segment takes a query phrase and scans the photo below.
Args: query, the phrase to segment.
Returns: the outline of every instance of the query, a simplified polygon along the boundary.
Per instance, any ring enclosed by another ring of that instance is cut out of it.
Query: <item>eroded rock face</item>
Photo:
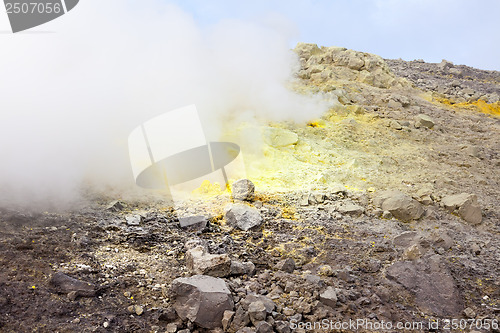
[[[229,289],[224,280],[208,276],[200,275],[196,275],[188,278],[178,278],[173,281],[170,291],[170,295],[174,308],[178,315],[183,320],[189,320],[204,328],[211,329],[223,326],[222,321],[225,311],[232,311],[234,307],[233,300]]]
[[[458,315],[462,312],[463,308],[459,291],[452,276],[445,263],[440,259],[438,255],[434,255],[414,261],[400,261],[395,263],[387,269],[386,276],[390,279],[396,281],[415,294],[415,301],[422,311],[432,313],[439,316],[449,316]]]
[[[319,47],[315,44],[298,43],[295,50],[302,62],[302,69],[299,73],[299,77],[316,81],[328,82],[329,80],[348,79],[360,82],[380,88],[389,88],[395,86],[403,86],[408,84],[403,80],[399,79],[395,76],[381,57],[373,54],[351,50],[340,47]]]
[[[381,193],[374,201],[375,205],[380,207],[385,211],[389,211],[393,216],[400,220],[405,221],[409,221],[418,219],[424,214],[424,210],[421,204],[417,201],[402,192],[390,190]]]
[[[442,203],[447,210],[451,212],[456,211],[461,218],[473,225],[481,224],[482,220],[482,213],[481,208],[478,204],[477,200],[477,196],[473,194],[461,193],[463,194],[454,195],[445,197],[442,199]]]

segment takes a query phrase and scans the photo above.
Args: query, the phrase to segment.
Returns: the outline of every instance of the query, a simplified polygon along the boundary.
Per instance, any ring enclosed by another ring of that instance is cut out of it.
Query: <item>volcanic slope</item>
[[[295,50],[302,64],[291,89],[323,99],[330,109],[322,117],[303,124],[288,122],[267,124],[258,130],[263,136],[258,150],[242,146],[249,181],[231,182],[241,201],[207,181],[196,191],[197,197],[172,207],[171,202],[153,193],[134,199],[119,193],[89,193],[79,209],[66,213],[17,211],[11,207],[1,207],[0,254],[0,331],[5,332],[205,332],[218,325],[226,332],[288,332],[294,328],[327,319],[329,331],[355,320],[365,320],[354,329],[348,325],[344,332],[372,332],[366,321],[391,323],[395,332],[397,323],[403,323],[409,332],[429,331],[429,323],[438,323],[437,331],[446,331],[447,318],[466,319],[467,331],[498,331],[500,292],[498,261],[500,254],[499,168],[500,120],[498,116],[500,73],[446,63],[430,64],[419,61],[385,60],[378,56],[337,47],[319,47],[313,44],[298,44]],[[222,302],[216,302],[203,282],[211,280],[214,293]],[[245,128],[234,128],[226,134],[229,141]],[[192,217],[179,222],[179,216]],[[201,278],[197,274],[212,275]]]

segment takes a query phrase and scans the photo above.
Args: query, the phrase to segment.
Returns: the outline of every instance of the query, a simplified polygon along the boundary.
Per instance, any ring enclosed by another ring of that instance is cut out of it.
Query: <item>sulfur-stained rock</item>
[[[253,199],[254,195],[255,187],[253,183],[250,180],[246,179],[240,179],[232,184],[232,197],[233,199],[238,200],[249,201]]]
[[[186,278],[178,278],[174,280],[170,289],[170,293],[173,306],[181,320],[189,320],[204,328],[210,329],[222,327],[222,320],[225,311],[232,311],[234,306],[230,290],[226,284],[222,279],[209,276],[199,275]]]
[[[298,135],[295,133],[285,129],[272,127],[268,127],[263,130],[263,138],[265,143],[272,147],[278,148],[293,145],[298,142]]]

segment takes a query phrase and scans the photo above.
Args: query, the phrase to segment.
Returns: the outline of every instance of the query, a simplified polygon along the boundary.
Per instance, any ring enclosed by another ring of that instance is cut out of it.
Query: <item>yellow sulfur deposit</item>
[[[491,103],[487,103],[487,102],[483,100],[479,100],[472,102],[467,102],[455,103],[449,99],[443,98],[435,98],[439,103],[447,105],[456,108],[465,109],[492,115],[496,116],[500,116],[500,102]]]

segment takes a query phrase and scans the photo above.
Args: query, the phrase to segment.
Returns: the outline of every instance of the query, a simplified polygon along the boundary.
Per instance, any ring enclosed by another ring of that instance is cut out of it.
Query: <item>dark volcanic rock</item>
[[[198,275],[187,278],[178,278],[173,281],[170,292],[174,308],[181,319],[185,320],[187,319],[204,328],[213,329],[213,328],[222,327],[222,321],[223,315],[226,310],[232,310],[234,306],[233,299],[226,283],[221,279],[208,276]]]
[[[73,295],[77,296],[92,297],[96,295],[96,288],[93,284],[81,281],[71,277],[61,272],[57,272],[51,277],[50,283],[55,289],[56,293],[73,293]]]
[[[463,307],[461,300],[460,294],[454,280],[444,262],[437,255],[432,256],[415,261],[396,262],[386,270],[386,276],[390,279],[396,281],[415,294],[415,302],[423,311],[432,313],[439,316],[451,316],[461,314]]]

